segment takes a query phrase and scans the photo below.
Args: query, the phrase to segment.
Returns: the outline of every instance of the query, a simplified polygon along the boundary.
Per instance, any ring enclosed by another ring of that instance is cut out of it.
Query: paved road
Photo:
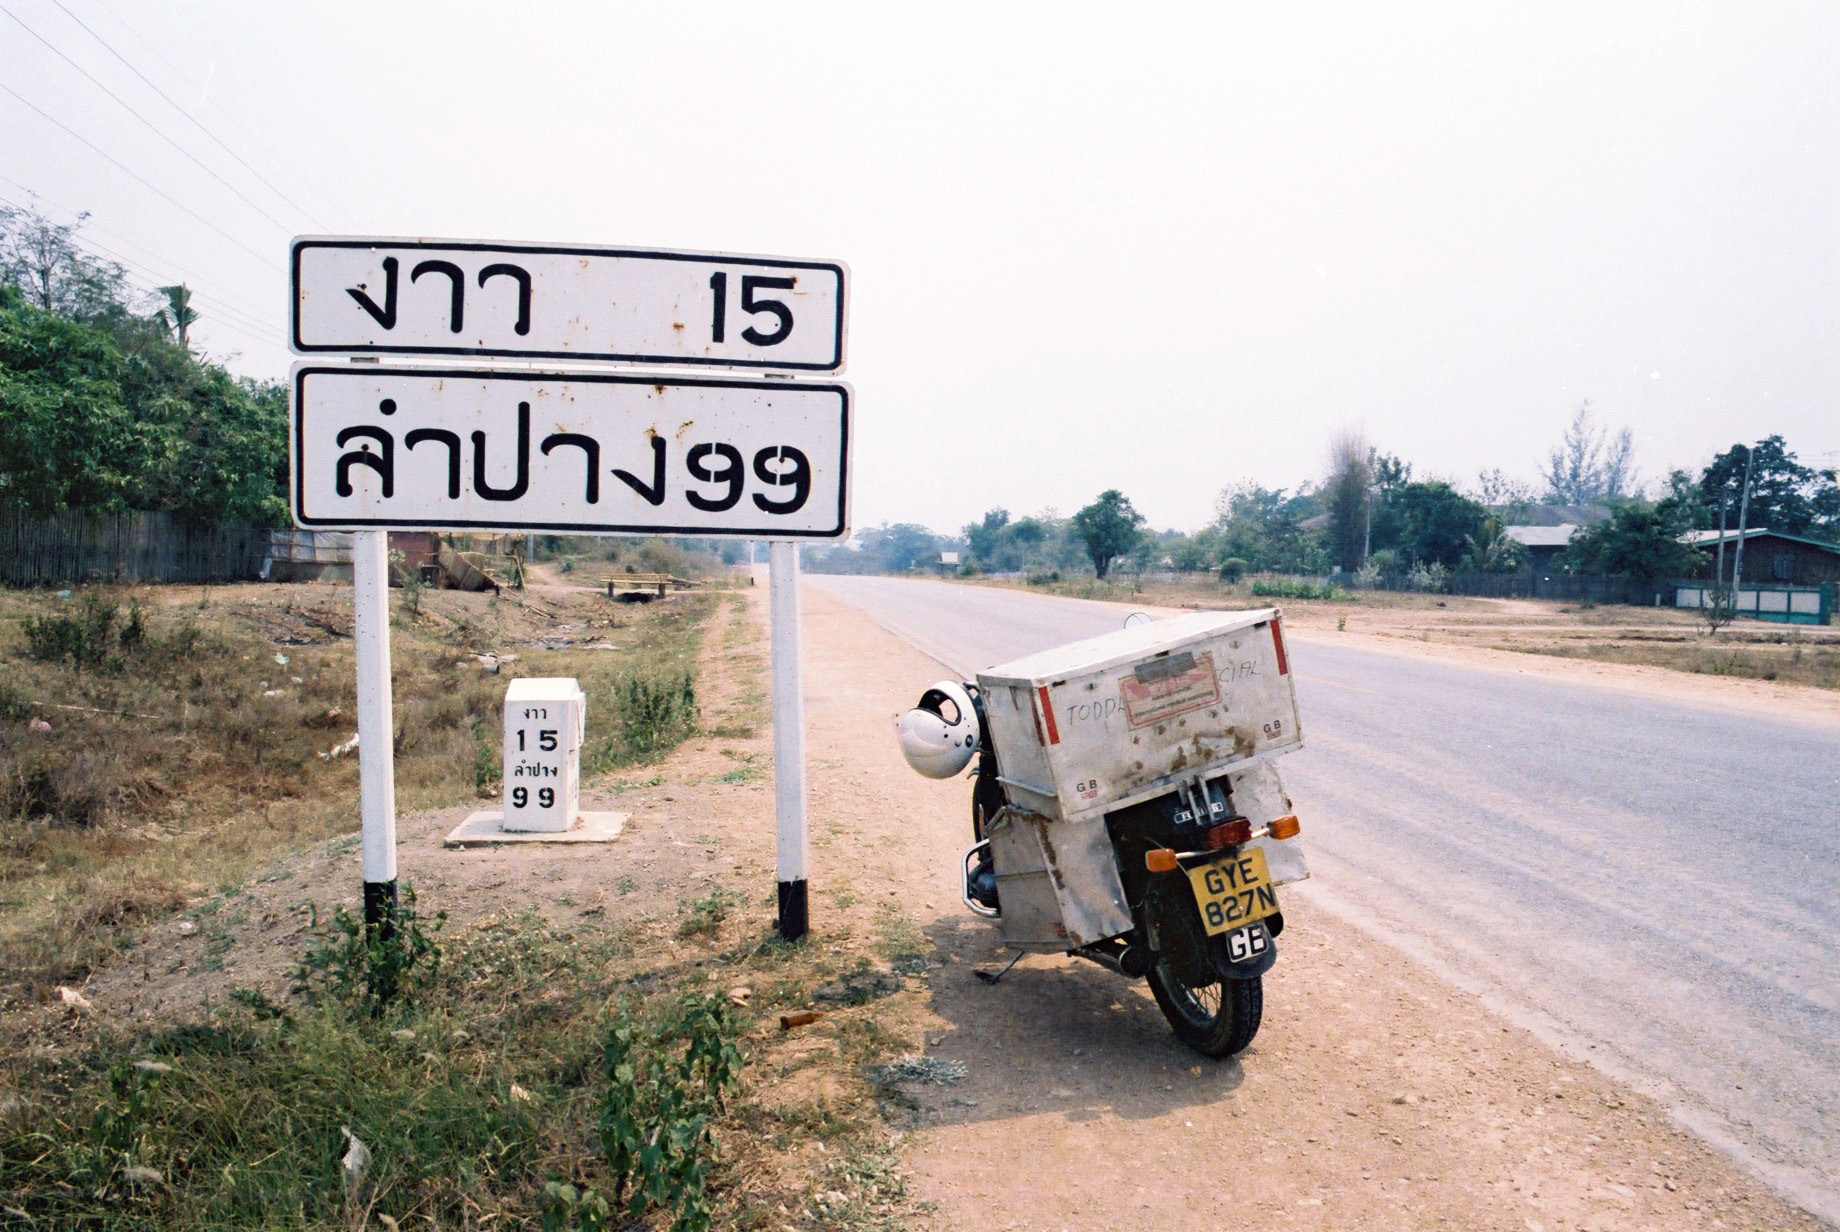
[[[1817,1214],[1840,1224],[1840,727],[1761,719],[1696,704],[1686,675],[1676,703],[1596,687],[1291,636],[1292,652],[1307,748],[1281,763],[1305,830],[1315,897],[1561,1047],[1659,1099],[1685,1124]],[[863,611],[962,674],[1051,645],[1118,628],[1128,608],[944,583],[811,576],[808,581]]]

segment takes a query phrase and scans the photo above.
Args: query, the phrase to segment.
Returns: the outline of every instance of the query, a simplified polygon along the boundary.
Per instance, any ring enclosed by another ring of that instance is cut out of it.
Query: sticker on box
[[[1193,711],[1220,703],[1220,687],[1211,651],[1200,655],[1185,652],[1154,659],[1137,667],[1119,682],[1130,727],[1134,729],[1165,721]]]

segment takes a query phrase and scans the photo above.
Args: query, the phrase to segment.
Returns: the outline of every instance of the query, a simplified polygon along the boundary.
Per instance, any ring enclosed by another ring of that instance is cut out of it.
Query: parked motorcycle
[[[898,722],[898,740],[911,767],[930,778],[951,778],[975,762],[971,807],[973,840],[963,856],[963,901],[973,913],[996,924],[1015,956],[992,983],[1030,952],[1066,952],[1148,983],[1178,1038],[1209,1057],[1229,1057],[1250,1045],[1262,1022],[1262,976],[1276,962],[1276,938],[1285,926],[1275,888],[1308,876],[1294,817],[1273,761],[1302,745],[1293,686],[1277,608],[1128,623],[1121,631],[1047,650],[979,673],[975,682],[938,681]]]

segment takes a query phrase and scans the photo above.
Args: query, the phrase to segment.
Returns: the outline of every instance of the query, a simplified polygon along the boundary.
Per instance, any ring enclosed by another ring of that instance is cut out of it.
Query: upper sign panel
[[[844,368],[846,267],[841,263],[723,254],[532,244],[365,237],[301,237],[292,244],[292,345],[296,353],[494,356],[837,372]]]

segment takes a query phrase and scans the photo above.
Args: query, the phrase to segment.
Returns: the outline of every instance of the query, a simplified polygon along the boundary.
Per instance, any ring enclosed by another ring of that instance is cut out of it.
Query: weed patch
[[[182,607],[98,587],[63,600],[40,591],[0,593],[0,855],[0,1003],[42,1000],[59,984],[74,984],[132,940],[134,930],[283,854],[356,827],[358,760],[348,749],[356,712],[348,600],[341,592],[304,587],[281,598],[239,599],[240,588],[223,586]],[[488,674],[453,639],[463,625],[484,648],[515,657],[519,675],[575,675],[589,694],[587,772],[645,764],[667,752],[696,727],[694,669],[702,621],[721,604],[715,596],[686,595],[664,608],[621,614],[622,646],[614,653],[532,648],[552,622],[482,596],[429,590],[393,638],[398,806],[407,811],[455,804],[496,789],[505,676]],[[597,596],[579,602],[583,623],[608,619]],[[628,699],[630,680],[650,682]]]
[[[734,910],[744,904],[745,898],[733,891],[718,886],[707,894],[686,904],[685,916],[677,930],[679,937],[714,937]]]
[[[445,911],[437,912],[430,923],[418,912],[416,892],[405,883],[395,910],[376,924],[353,917],[342,904],[335,908],[330,926],[321,927],[315,912],[311,923],[312,941],[294,973],[294,990],[311,998],[328,997],[376,1014],[399,997],[412,995],[438,975],[441,952],[437,937],[446,919]]]
[[[782,1036],[759,1011],[732,1004],[721,989],[738,978],[754,984],[760,1001],[800,1004],[828,961],[809,947],[745,943],[715,968],[660,966],[668,923],[609,933],[562,933],[532,913],[486,923],[449,942],[416,991],[376,1010],[354,978],[355,997],[295,995],[279,1001],[247,988],[191,1020],[127,1033],[99,1032],[66,1049],[14,1049],[0,1059],[0,1081],[34,1095],[0,1116],[0,1190],[32,1226],[127,1229],[292,1229],[397,1226],[590,1228],[752,1226],[761,1209],[794,1211],[798,1225],[827,1229],[895,1227],[905,1191],[867,1073],[909,1082],[900,1060],[913,1045],[862,1008],[835,1014],[837,1057],[800,1060],[842,1067],[840,1097],[821,1106],[780,1100],[774,1067],[757,1065]],[[777,1165],[816,1138],[826,1146],[815,1169]]]

